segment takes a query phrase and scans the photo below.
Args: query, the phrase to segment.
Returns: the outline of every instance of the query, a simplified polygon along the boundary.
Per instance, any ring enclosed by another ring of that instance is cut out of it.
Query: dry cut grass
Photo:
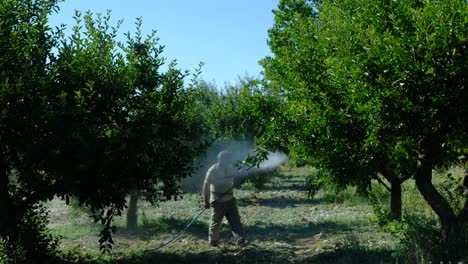
[[[125,231],[124,217],[115,220],[118,230],[115,239],[114,251],[109,255],[101,255],[98,250],[98,240],[99,226],[94,224],[83,214],[72,213],[60,200],[50,204],[51,228],[54,234],[61,236],[60,246],[69,262],[74,263],[397,263],[393,253],[398,249],[398,239],[384,232],[375,222],[370,220],[373,215],[371,206],[364,198],[356,197],[353,188],[337,194],[319,191],[313,199],[308,199],[304,179],[310,168],[292,168],[284,167],[270,179],[263,190],[256,190],[249,182],[236,191],[241,218],[247,232],[250,243],[244,247],[239,247],[233,243],[227,222],[223,227],[222,232],[223,243],[218,247],[210,247],[207,242],[209,215],[208,211],[176,241],[160,250],[156,250],[160,245],[182,230],[201,209],[201,194],[186,194],[182,200],[165,202],[158,207],[152,207],[146,203],[140,203],[138,229],[132,232]]]

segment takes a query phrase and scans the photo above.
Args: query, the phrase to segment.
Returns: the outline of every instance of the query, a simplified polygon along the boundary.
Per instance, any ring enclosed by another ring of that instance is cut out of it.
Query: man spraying
[[[234,237],[238,240],[238,245],[245,245],[244,229],[240,220],[240,217],[236,201],[233,194],[234,182],[240,179],[240,177],[234,165],[234,161],[231,153],[227,151],[223,151],[218,154],[218,162],[211,166],[207,172],[203,187],[204,208],[212,208],[211,221],[210,221],[208,241],[213,246],[217,246],[219,242],[220,230],[224,216],[226,216]]]

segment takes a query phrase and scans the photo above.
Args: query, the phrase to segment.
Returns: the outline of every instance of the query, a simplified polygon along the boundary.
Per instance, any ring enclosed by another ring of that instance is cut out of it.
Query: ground
[[[233,241],[226,220],[221,233],[223,240],[219,247],[211,247],[207,242],[207,236],[210,210],[205,211],[197,221],[177,240],[158,250],[160,246],[182,230],[203,207],[200,193],[185,194],[182,200],[165,202],[156,207],[140,202],[138,230],[130,232],[125,230],[124,216],[116,221],[118,230],[114,237],[115,245],[111,254],[103,255],[98,252],[98,237],[100,226],[95,224],[81,211],[66,207],[61,200],[50,203],[50,226],[54,235],[61,235],[60,246],[70,263],[394,263],[398,262],[394,255],[399,242],[397,238],[385,232],[372,220],[373,214],[372,208],[364,198],[356,196],[352,188],[338,194],[320,191],[310,199],[305,188],[305,176],[311,171],[307,168],[295,169],[284,167],[274,174],[262,190],[258,190],[250,183],[243,184],[235,193],[237,198],[242,221],[248,234],[249,245],[242,247],[237,246]]]

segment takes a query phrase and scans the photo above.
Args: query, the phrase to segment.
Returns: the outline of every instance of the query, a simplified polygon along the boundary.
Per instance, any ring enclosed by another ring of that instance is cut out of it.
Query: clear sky
[[[134,32],[136,17],[143,17],[143,30],[147,35],[153,30],[157,30],[157,35],[160,39],[160,44],[165,45],[165,49],[162,56],[170,60],[176,59],[179,68],[193,71],[201,61],[205,63],[201,78],[207,81],[214,83],[219,87],[224,87],[225,82],[235,84],[239,77],[249,76],[258,77],[262,69],[257,62],[271,53],[267,44],[267,30],[272,27],[274,18],[272,10],[276,8],[279,0],[131,0],[66,0],[59,4],[60,12],[49,17],[51,26],[66,24],[69,30],[75,23],[73,17],[75,10],[88,11],[95,13],[106,13],[107,10],[111,10],[111,24],[115,26],[118,20],[123,18],[124,22],[120,28],[119,35],[123,38],[123,34],[129,31]]]

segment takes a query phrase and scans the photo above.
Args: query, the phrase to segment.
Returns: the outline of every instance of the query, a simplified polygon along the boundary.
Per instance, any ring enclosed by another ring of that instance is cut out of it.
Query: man
[[[223,151],[218,154],[218,162],[211,166],[207,172],[203,187],[204,208],[212,208],[211,220],[209,228],[209,243],[213,246],[217,246],[219,242],[219,236],[220,230],[224,216],[226,217],[232,230],[233,236],[237,239],[238,245],[244,245],[245,241],[244,236],[244,230],[240,218],[236,201],[233,195],[234,181],[238,180],[239,176],[235,167],[234,168],[233,159],[231,153],[227,151]]]

